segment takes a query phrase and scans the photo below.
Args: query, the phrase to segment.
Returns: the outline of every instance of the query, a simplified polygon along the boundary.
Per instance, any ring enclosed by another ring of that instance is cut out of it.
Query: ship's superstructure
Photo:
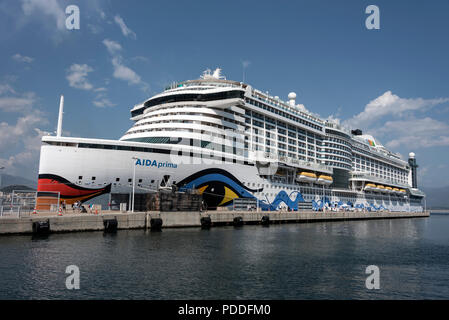
[[[421,211],[424,194],[409,180],[416,179],[416,159],[407,162],[385,148],[373,136],[365,134],[359,129],[349,131],[336,123],[323,120],[310,112],[301,104],[296,104],[296,93],[290,93],[286,102],[243,83],[224,79],[217,68],[214,72],[206,71],[200,79],[173,84],[164,91],[133,107],[130,114],[134,124],[119,141],[45,136],[42,145],[38,190],[42,196],[58,191],[61,198],[69,202],[86,200],[105,193],[130,193],[132,185],[141,193],[172,185],[181,190],[196,189],[200,191],[209,208],[230,205],[235,198],[257,198],[260,208],[274,210],[285,208],[296,210],[300,203],[310,203],[314,209],[341,207],[372,210]]]

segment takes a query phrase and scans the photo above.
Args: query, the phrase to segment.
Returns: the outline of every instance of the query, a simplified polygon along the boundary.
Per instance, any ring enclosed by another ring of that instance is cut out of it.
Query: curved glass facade
[[[144,103],[144,107],[138,109],[131,112],[132,117],[142,114],[146,109],[156,105],[167,103],[179,102],[196,101],[204,102],[216,100],[220,100],[238,98],[244,99],[244,92],[240,90],[233,90],[231,91],[220,92],[204,94],[189,93],[177,94],[160,97],[148,100]]]

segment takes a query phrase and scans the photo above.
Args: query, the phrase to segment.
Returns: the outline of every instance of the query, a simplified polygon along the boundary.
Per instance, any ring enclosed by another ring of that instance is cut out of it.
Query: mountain
[[[1,176],[1,181],[0,188],[6,187],[7,186],[16,185],[25,186],[34,189],[38,188],[37,187],[37,178],[35,181],[21,177],[17,176],[14,176],[6,174],[0,172]]]
[[[449,210],[449,186],[445,186],[445,187],[436,188],[430,187],[424,187],[420,188],[426,193],[426,204],[428,208],[437,209],[444,209],[448,208]]]

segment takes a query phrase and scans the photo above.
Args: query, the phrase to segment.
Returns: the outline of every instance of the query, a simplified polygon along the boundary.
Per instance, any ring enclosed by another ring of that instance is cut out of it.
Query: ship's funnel
[[[416,160],[415,153],[411,152],[410,151],[408,162],[410,167],[409,182],[409,183],[412,187],[413,188],[418,188],[417,183],[417,171],[418,165]]]
[[[64,97],[62,94],[60,100],[59,113],[57,129],[57,137],[61,137],[62,133],[62,129],[63,113],[64,101]]]

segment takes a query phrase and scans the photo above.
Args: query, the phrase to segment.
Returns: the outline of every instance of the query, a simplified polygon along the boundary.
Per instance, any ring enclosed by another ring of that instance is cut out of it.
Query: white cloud
[[[37,166],[38,168],[41,140],[42,136],[49,133],[35,127],[48,122],[39,111],[36,111],[18,118],[15,124],[11,125],[5,122],[0,122],[0,154],[5,155],[9,153],[11,155],[4,157],[0,157],[0,166],[4,166],[7,173],[22,176],[30,176],[37,173]],[[12,155],[10,150],[17,150]],[[19,149],[15,148],[19,145]]]
[[[35,101],[35,93],[26,93],[22,95],[17,96],[12,88],[6,85],[5,92],[14,93],[16,96],[0,97],[0,110],[4,112],[23,112],[29,110]],[[1,85],[0,87],[0,94],[2,94]]]
[[[19,117],[15,125],[11,125],[5,122],[0,122],[0,150],[4,150],[6,148],[14,145],[18,142],[26,139],[33,130],[34,126],[40,123],[44,120],[37,111],[29,114]]]
[[[66,79],[68,80],[70,86],[78,89],[87,90],[91,90],[93,89],[93,85],[89,83],[87,79],[88,73],[94,71],[91,67],[86,64],[81,65],[79,64],[72,64],[68,70],[67,71],[68,75],[67,73]]]
[[[87,26],[87,28],[92,32],[90,33],[97,34],[98,34],[102,32],[103,30],[104,29],[100,26],[88,23]]]
[[[127,27],[123,19],[118,15],[117,14],[114,18],[115,23],[119,26],[121,30],[123,35],[126,37],[130,37],[134,39],[136,39],[136,35],[132,30]]]
[[[56,26],[58,30],[65,30],[65,21],[66,17],[63,9],[57,0],[22,0],[22,10],[26,16],[38,16],[42,14],[50,17],[55,20]]]
[[[390,91],[388,91],[367,104],[362,112],[351,118],[342,122],[344,127],[351,129],[359,128],[377,138],[381,138],[385,143],[386,147],[393,150],[400,148],[404,150],[445,146],[449,146],[449,124],[432,117],[430,111],[436,106],[449,102],[449,98],[436,98],[432,99],[414,98],[402,98],[394,94]]]
[[[13,59],[18,62],[29,63],[33,62],[34,58],[33,58],[26,56],[22,56],[22,55],[18,53],[14,55],[13,54],[12,59]]]
[[[391,148],[395,148],[403,146],[407,146],[409,148],[423,148],[439,146],[449,146],[449,125],[443,122],[427,117],[418,119],[415,118],[403,120],[387,121],[383,127],[377,129],[372,133],[377,133],[378,135],[391,137],[389,141],[386,143],[386,147]]]
[[[411,99],[401,98],[390,91],[388,91],[370,102],[366,105],[364,111],[355,116],[351,119],[347,120],[344,124],[348,126],[355,127],[366,126],[379,119],[385,116],[401,116],[408,112],[419,111],[424,111],[436,105],[439,105],[446,102],[449,102],[449,98],[425,99],[421,98]]]
[[[98,93],[97,94],[93,102],[93,104],[97,107],[101,108],[108,107],[112,107],[116,105],[116,104],[113,103],[107,98],[106,93],[107,89],[103,87],[93,90]]]
[[[147,92],[149,87],[147,83],[143,82],[140,76],[133,70],[125,65],[124,65],[122,56],[121,56],[120,52],[122,48],[120,44],[114,41],[108,39],[104,39],[103,43],[112,57],[111,61],[114,69],[113,76],[118,79],[126,81],[130,84],[141,85],[143,91]]]
[[[103,87],[96,88],[88,81],[87,77],[89,73],[93,71],[91,67],[86,64],[81,65],[79,64],[74,64],[66,71],[68,72],[67,79],[69,81],[69,85],[74,88],[96,92],[97,95],[93,103],[96,107],[109,107],[116,106],[106,96],[107,88]],[[132,72],[122,69],[127,67],[121,67],[114,71],[119,73],[116,77],[133,82],[141,79],[136,75],[132,76]],[[120,45],[112,41],[108,41],[104,44],[111,49],[110,52],[114,52],[117,50],[121,49]]]
[[[137,56],[130,59],[133,59],[131,60],[138,61],[148,63],[149,61],[150,60],[146,57],[142,56]]]
[[[122,48],[120,44],[119,43],[108,39],[104,39],[103,42],[103,43],[106,47],[108,51],[111,55],[114,55],[118,53],[119,50],[120,52]]]
[[[97,99],[93,101],[93,104],[97,107],[103,108],[104,107],[112,107],[116,105],[117,104],[112,103],[109,99],[105,98],[98,98],[97,96]]]
[[[16,139],[17,143],[19,143],[24,147],[19,152],[10,155],[4,158],[0,157],[0,166],[6,167],[3,172],[8,174],[22,176],[28,178],[35,178],[38,172],[38,168],[40,152],[41,140],[42,136],[50,134],[37,128],[25,133],[28,135],[22,138],[24,139]]]
[[[37,175],[37,169],[42,136],[47,133],[37,127],[48,124],[48,120],[41,111],[33,107],[37,99],[33,92],[21,94],[17,93],[9,84],[0,84],[0,111],[5,112],[16,112],[20,115],[12,122],[0,121],[0,165],[5,167],[5,173],[23,176]],[[11,95],[6,97],[3,94]]]
[[[120,57],[115,57],[112,59],[112,63],[114,67],[114,71],[113,75],[115,78],[127,81],[132,84],[137,84],[141,83],[141,79],[139,75],[138,75],[131,69],[123,65],[121,61]]]
[[[339,111],[337,109],[337,114],[328,116],[326,120],[328,120],[329,121],[337,124],[340,125],[341,121],[341,120],[342,119],[338,118],[338,115]]]
[[[5,93],[10,93],[15,94],[15,91],[14,90],[10,85],[6,84],[0,84],[0,95],[4,94]]]

